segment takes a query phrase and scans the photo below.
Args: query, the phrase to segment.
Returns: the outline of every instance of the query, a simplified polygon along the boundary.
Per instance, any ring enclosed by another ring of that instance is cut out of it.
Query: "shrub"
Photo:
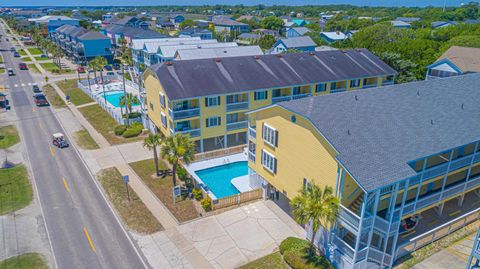
[[[142,114],[139,112],[131,112],[133,113],[129,113],[129,119],[132,119],[141,117]],[[126,118],[126,114],[123,114],[122,116],[125,120]]]
[[[123,134],[122,136],[125,138],[129,138],[139,136],[142,131],[142,129],[134,128],[128,128]]]
[[[211,200],[208,196],[206,197],[201,200],[201,204],[204,209],[204,210],[208,212],[212,210]]]
[[[179,178],[183,181],[185,181],[188,177],[189,179],[188,171],[187,173],[186,169],[181,166],[179,166],[176,171]]]
[[[308,249],[310,245],[308,241],[306,240],[294,237],[289,237],[282,241],[279,247],[280,253],[283,254],[287,251],[289,250],[302,251],[308,250]]]
[[[291,268],[296,269],[332,269],[334,268],[331,264],[326,257],[316,255],[312,257],[308,257],[308,249],[303,251],[293,250],[289,250],[284,253],[283,257],[285,261]]]
[[[126,125],[117,125],[114,129],[114,131],[115,135],[120,136],[124,134],[124,133],[127,129]]]
[[[199,201],[203,198],[203,194],[202,190],[198,188],[194,188],[192,191],[192,193],[194,197],[197,201]],[[202,205],[203,207],[203,204]]]

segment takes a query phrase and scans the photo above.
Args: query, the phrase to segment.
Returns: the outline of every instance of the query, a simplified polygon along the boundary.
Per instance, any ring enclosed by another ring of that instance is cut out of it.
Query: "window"
[[[238,114],[236,113],[232,113],[234,114],[227,114],[227,123],[232,123],[240,121],[238,119]]]
[[[326,90],[326,83],[319,83],[321,84],[317,84],[315,90],[315,92],[325,92]]]
[[[254,93],[254,100],[266,100],[268,97],[268,92],[266,91],[257,91],[255,92]]]
[[[276,89],[272,90],[272,98],[279,97],[281,97],[281,89]]]
[[[299,87],[293,87],[293,92],[292,90],[293,94],[293,95],[297,95],[300,94],[301,90],[301,88]]]
[[[350,83],[350,87],[359,87],[360,85],[360,79],[355,79],[357,80],[351,80]]]
[[[264,150],[262,150],[262,158],[261,162],[264,167],[269,171],[273,173],[276,173],[277,166],[277,162],[275,157],[271,154]]]
[[[208,107],[219,106],[221,102],[220,101],[220,96],[216,96],[218,97],[206,97],[205,99],[205,103],[206,107]]]
[[[161,118],[162,124],[164,128],[167,128],[167,120],[166,116],[162,111],[161,113]]]
[[[221,124],[221,117],[211,117],[206,119],[206,126],[207,128],[211,127],[220,126]]]
[[[162,94],[159,95],[160,101],[160,105],[161,103],[162,108],[165,108],[165,96]]]
[[[262,131],[262,138],[264,141],[272,146],[276,147],[277,145],[278,138],[278,134],[277,130],[273,128],[266,124],[263,124]]]

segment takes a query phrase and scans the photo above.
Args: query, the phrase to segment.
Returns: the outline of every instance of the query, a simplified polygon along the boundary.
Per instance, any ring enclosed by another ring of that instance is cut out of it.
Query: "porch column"
[[[443,202],[437,206],[434,207],[434,209],[438,216],[441,216],[443,213],[444,205],[445,203]]]
[[[462,194],[462,195],[457,198],[459,199],[457,204],[459,208],[460,207],[463,205],[463,204],[465,196],[465,193]]]

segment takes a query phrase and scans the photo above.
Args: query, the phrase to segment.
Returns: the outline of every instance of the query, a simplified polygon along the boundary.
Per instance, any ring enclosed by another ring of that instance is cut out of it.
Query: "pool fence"
[[[260,188],[259,189],[255,189],[250,191],[244,192],[230,196],[214,200],[212,200],[212,209],[215,210],[236,205],[238,206],[244,203],[264,198],[263,197],[263,190],[264,189]]]

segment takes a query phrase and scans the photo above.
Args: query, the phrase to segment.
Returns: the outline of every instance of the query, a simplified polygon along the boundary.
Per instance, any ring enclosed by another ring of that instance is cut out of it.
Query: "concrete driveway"
[[[211,264],[216,268],[234,268],[269,254],[276,249],[282,240],[290,236],[300,237],[304,237],[305,231],[271,201],[260,201],[247,205],[216,215],[208,217],[185,224],[179,226],[178,229]]]

